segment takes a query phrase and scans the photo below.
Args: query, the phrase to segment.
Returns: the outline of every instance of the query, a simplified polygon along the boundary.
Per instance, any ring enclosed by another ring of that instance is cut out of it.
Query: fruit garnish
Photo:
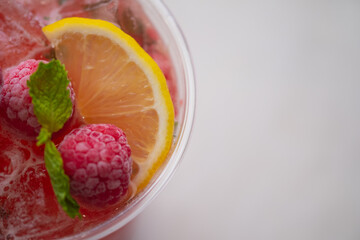
[[[142,190],[149,182],[156,171],[166,158],[171,146],[174,126],[174,109],[164,76],[157,64],[136,42],[133,38],[126,34],[113,24],[102,20],[75,18],[66,18],[45,27],[43,31],[54,47],[56,56],[65,66],[77,97],[77,106],[86,123],[108,123],[119,127],[125,132],[130,146],[132,150],[133,172],[131,180],[135,185],[138,191]]]
[[[47,64],[40,62],[36,72],[31,75],[27,84],[32,101],[34,112],[41,127],[40,133],[37,138],[37,145],[41,145],[45,144],[44,156],[45,166],[49,175],[54,192],[59,203],[63,209],[70,217],[81,216],[79,212],[79,206],[70,194],[69,178],[64,172],[62,159],[60,154],[55,145],[51,140],[52,134],[60,130],[72,114],[73,105],[71,100],[69,88],[69,82],[65,68],[58,60],[53,60]]]
[[[109,124],[90,124],[83,127],[75,129],[64,137],[58,148],[63,158],[65,173],[70,177],[70,187],[72,196],[78,199],[81,204],[87,206],[93,206],[103,208],[109,205],[114,204],[125,198],[129,187],[131,171],[131,151],[124,132],[116,126]]]
[[[33,110],[33,106],[31,102],[31,98],[29,94],[29,89],[27,86],[27,82],[30,78],[30,75],[34,73],[37,69],[38,65],[40,61],[32,59],[30,59],[21,63],[17,66],[9,70],[5,76],[3,86],[0,90],[0,107],[4,114],[4,115],[13,126],[20,130],[27,135],[34,136],[38,134],[41,127],[34,114]]]
[[[29,94],[29,89],[27,85],[27,82],[32,74],[36,71],[40,62],[47,63],[46,61],[41,61],[33,59],[29,59],[12,68],[7,70],[5,76],[3,86],[0,90],[0,109],[9,123],[17,129],[21,131],[21,134],[33,137],[37,136],[40,132],[41,126],[36,117],[33,111],[33,107],[32,100]],[[74,92],[70,85],[69,87],[72,102],[76,101],[75,100]]]

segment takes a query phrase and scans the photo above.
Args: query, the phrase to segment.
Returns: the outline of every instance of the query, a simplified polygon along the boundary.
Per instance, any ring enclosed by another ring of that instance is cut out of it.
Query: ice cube
[[[43,58],[44,53],[49,49],[49,45],[45,36],[43,35],[39,21],[34,16],[34,15],[16,2],[9,0],[0,0],[0,68],[4,69],[18,64],[22,61],[31,58],[35,58],[39,59]]]

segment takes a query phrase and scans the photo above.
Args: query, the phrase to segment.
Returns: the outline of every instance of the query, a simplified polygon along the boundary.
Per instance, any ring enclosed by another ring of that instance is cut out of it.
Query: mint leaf
[[[37,71],[32,74],[27,84],[29,88],[29,93],[32,99],[35,114],[42,127],[37,138],[37,146],[45,144],[44,157],[45,165],[49,175],[54,192],[59,203],[65,212],[72,218],[76,216],[81,217],[78,203],[72,197],[70,193],[70,184],[69,178],[64,172],[62,158],[55,145],[51,140],[52,134],[62,128],[72,113],[72,102],[70,97],[70,93],[68,89],[69,81],[67,77],[67,72],[62,64],[57,60],[53,60],[47,64],[40,62]]]
[[[50,132],[45,128],[41,128],[40,131],[39,135],[37,137],[38,143],[37,141],[37,146],[40,146],[44,144],[50,140],[51,140],[52,133]]]
[[[79,216],[81,219],[81,215],[79,212],[79,207],[78,203],[74,200],[70,194],[69,189],[70,189],[69,182],[69,178],[64,172],[63,163],[60,152],[57,149],[55,145],[52,141],[47,141],[45,145],[44,160],[45,158],[45,165],[50,177],[51,183],[58,201],[62,207],[65,212],[71,217]]]
[[[26,82],[29,88],[29,93],[32,98],[32,102],[34,107],[34,112],[40,125],[52,133],[56,132],[61,129],[67,120],[71,116],[72,110],[72,103],[70,97],[70,93],[68,89],[69,81],[67,77],[67,72],[62,64],[57,60],[53,60],[47,64],[40,62],[37,71],[30,76],[30,81]]]

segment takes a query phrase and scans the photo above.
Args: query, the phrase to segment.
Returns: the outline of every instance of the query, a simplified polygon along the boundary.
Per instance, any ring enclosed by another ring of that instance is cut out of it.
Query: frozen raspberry
[[[119,202],[127,193],[132,169],[131,151],[124,132],[115,126],[110,124],[91,124],[80,128],[75,129],[67,135],[58,147],[63,159],[65,173],[69,176],[70,182],[71,194],[83,204],[98,207],[102,207]]]
[[[31,98],[29,94],[29,90],[27,86],[27,82],[29,79],[31,74],[35,72],[37,68],[40,61],[35,60],[31,59],[21,63],[16,67],[10,70],[5,74],[2,90],[1,88],[0,101],[1,107],[4,112],[4,114],[8,119],[14,125],[18,128],[32,135],[39,132],[40,126],[33,112],[33,107]]]
[[[42,61],[31,59],[21,63],[16,67],[9,70],[5,75],[2,88],[0,91],[0,109],[12,125],[21,130],[28,135],[33,136],[38,134],[41,127],[33,111],[33,107],[32,100],[29,94],[29,89],[27,86],[27,82],[29,79],[31,74],[37,70],[38,64]],[[73,103],[75,99],[74,93],[71,87],[69,86],[71,98]]]

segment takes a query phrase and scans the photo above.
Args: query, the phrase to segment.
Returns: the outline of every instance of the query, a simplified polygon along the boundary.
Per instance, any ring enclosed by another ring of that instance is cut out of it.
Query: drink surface
[[[57,203],[43,160],[43,149],[36,146],[36,139],[25,135],[13,128],[6,118],[5,113],[1,110],[0,120],[0,239],[25,238],[42,238],[46,239],[71,235],[87,230],[110,218],[120,212],[124,204],[123,202],[105,209],[91,209],[82,207],[80,211],[83,216],[82,220],[69,218]],[[115,23],[136,40],[154,59],[159,65],[165,75],[170,93],[176,110],[178,100],[175,80],[173,76],[171,64],[163,45],[154,27],[146,18],[137,4],[133,1],[124,0],[112,1],[100,1],[88,0],[74,1],[70,0],[64,1],[22,0],[17,3],[13,1],[0,0],[0,48],[5,51],[0,51],[0,69],[3,74],[11,67],[28,58],[43,59],[50,59],[54,55],[47,40],[41,32],[42,27],[61,18],[74,16],[90,18],[100,18]],[[64,134],[83,124],[81,116],[75,113],[71,123],[66,125],[54,138],[55,143],[59,143]],[[128,198],[132,197],[133,192],[129,191]]]

